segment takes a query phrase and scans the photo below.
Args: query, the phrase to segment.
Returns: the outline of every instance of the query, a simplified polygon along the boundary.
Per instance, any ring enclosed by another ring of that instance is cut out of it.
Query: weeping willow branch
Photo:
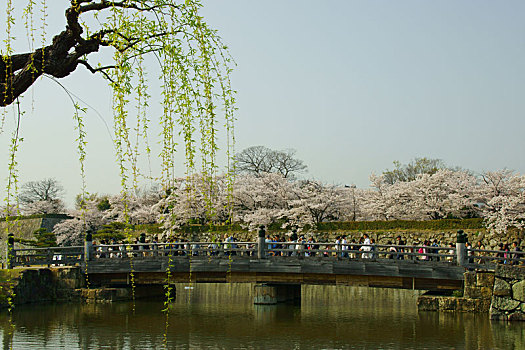
[[[189,198],[199,197],[205,203],[209,222],[216,222],[218,200],[216,193],[218,164],[216,160],[220,127],[224,126],[226,137],[226,155],[230,158],[233,154],[234,139],[233,132],[235,93],[230,85],[231,67],[234,63],[216,31],[210,28],[199,12],[202,6],[200,0],[70,0],[64,5],[66,25],[49,43],[45,25],[41,28],[42,40],[38,45],[32,40],[27,53],[13,52],[11,42],[15,41],[8,28],[5,50],[0,58],[0,106],[9,106],[43,75],[57,81],[72,74],[80,67],[103,77],[113,92],[113,139],[124,201],[131,189],[138,187],[140,145],[144,146],[149,160],[148,128],[151,122],[161,126],[158,143],[161,149],[158,154],[162,168],[158,178],[167,192],[175,182],[175,154],[179,152],[185,156],[185,174],[190,181],[198,164],[202,169],[203,192],[199,193],[189,185]],[[77,113],[76,120],[81,162],[84,156],[84,131],[82,119]],[[154,121],[149,119],[149,104],[154,102],[162,107],[162,115]],[[153,78],[152,88],[148,87],[148,67],[152,62],[159,65],[153,69],[160,74]],[[42,0],[42,23],[49,22],[45,2],[50,0]],[[7,22],[14,25],[13,6],[8,6]],[[27,7],[27,20],[32,21],[33,4]],[[150,93],[155,92],[160,81],[161,92],[154,98],[150,98]],[[233,176],[230,159],[228,159],[227,175]],[[33,23],[27,23],[25,28],[37,28]],[[229,191],[234,181],[228,181]]]

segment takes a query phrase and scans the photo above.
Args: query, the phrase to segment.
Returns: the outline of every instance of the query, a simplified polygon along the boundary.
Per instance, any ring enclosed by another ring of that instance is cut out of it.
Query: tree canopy
[[[421,158],[416,158],[407,164],[402,164],[398,161],[393,161],[394,169],[390,170],[385,170],[383,173],[383,179],[384,183],[393,184],[397,182],[415,181],[418,175],[427,174],[431,175],[435,173],[440,169],[445,169],[446,167],[444,163],[441,159],[435,159],[423,157]]]

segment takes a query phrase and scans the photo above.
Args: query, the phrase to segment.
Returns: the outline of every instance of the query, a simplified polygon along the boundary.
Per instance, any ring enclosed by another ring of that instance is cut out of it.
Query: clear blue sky
[[[203,14],[210,24],[219,30],[238,65],[233,75],[233,84],[238,93],[237,150],[258,144],[277,149],[294,148],[309,167],[308,177],[332,183],[368,186],[368,176],[392,167],[392,160],[404,162],[423,156],[443,159],[447,164],[467,168],[477,172],[507,168],[525,173],[525,38],[525,1],[487,1],[483,0],[425,1],[326,0],[322,2],[306,0],[253,1],[249,0],[205,0]],[[69,202],[80,189],[80,179],[75,148],[71,106],[57,84],[43,79],[34,88],[34,111],[29,102],[25,103],[27,112],[22,126],[25,139],[20,150],[20,181],[54,177],[65,185]],[[82,70],[61,82],[98,112],[88,112],[88,190],[101,193],[118,193],[119,182],[110,139],[103,120],[111,126],[111,107],[109,93],[101,79]],[[3,188],[7,175],[8,127],[0,139]],[[65,0],[49,3],[50,11],[63,11]],[[52,24],[61,29],[63,17]]]

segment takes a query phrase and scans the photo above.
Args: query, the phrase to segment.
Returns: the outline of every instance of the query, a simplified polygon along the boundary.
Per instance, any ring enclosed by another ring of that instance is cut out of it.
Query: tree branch
[[[176,4],[157,4],[152,1],[153,5],[148,6],[142,1],[134,1],[130,0],[116,1],[101,0],[96,2],[92,0],[70,0],[70,7],[65,11],[66,23],[66,29],[54,36],[51,45],[38,48],[33,52],[13,55],[0,58],[0,107],[7,106],[14,102],[16,98],[22,94],[43,74],[58,78],[63,78],[75,71],[79,63],[92,72],[101,72],[111,81],[109,75],[103,71],[109,68],[96,69],[89,65],[86,60],[81,58],[98,51],[100,47],[111,47],[121,52],[126,51],[144,41],[183,32],[183,30],[170,32],[165,31],[152,33],[144,37],[128,37],[114,29],[103,29],[91,35],[87,38],[82,37],[83,29],[78,19],[83,12],[98,11],[115,7],[120,8],[133,9],[139,11],[155,11],[168,7],[181,9]],[[121,39],[116,42],[106,37],[110,34],[116,35]]]
[[[76,2],[83,3],[89,3],[78,7],[79,13],[83,13],[93,11],[99,11],[110,8],[118,8],[133,9],[139,11],[152,11],[156,9],[168,6],[176,9],[180,9],[179,5],[171,4],[163,4],[148,6],[141,6],[137,5],[137,1],[112,1],[102,0],[99,2],[95,2],[89,0],[85,0]],[[71,0],[72,4],[75,0]]]
[[[116,68],[116,66],[106,66],[95,68],[92,67],[87,61],[83,60],[78,60],[78,63],[81,64],[87,68],[91,73],[95,74],[98,72],[102,73],[108,80],[114,83],[114,82],[109,75],[105,70],[112,69]]]

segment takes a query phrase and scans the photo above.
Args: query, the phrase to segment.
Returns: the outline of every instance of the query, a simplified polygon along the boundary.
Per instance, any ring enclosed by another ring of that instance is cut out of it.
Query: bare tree
[[[280,151],[273,151],[273,158],[277,172],[282,175],[286,178],[294,178],[300,173],[306,173],[307,167],[302,160],[295,158],[296,151],[292,149],[288,149]]]
[[[235,167],[237,172],[251,174],[258,176],[267,173],[276,173],[280,174],[284,177],[293,179],[300,173],[306,172],[307,167],[302,160],[295,158],[296,151],[292,149],[288,149],[280,151],[270,149],[264,146],[252,146],[235,155]]]
[[[62,186],[55,178],[49,178],[38,181],[31,181],[24,184],[21,188],[21,192],[19,196],[20,202],[24,204],[29,204],[37,202],[44,201],[50,202],[60,200],[65,192]]]
[[[268,148],[263,146],[253,146],[248,148],[235,155],[235,167],[237,172],[242,173],[248,173],[253,174],[259,176],[264,173],[269,173],[273,171],[269,157],[272,151]]]

